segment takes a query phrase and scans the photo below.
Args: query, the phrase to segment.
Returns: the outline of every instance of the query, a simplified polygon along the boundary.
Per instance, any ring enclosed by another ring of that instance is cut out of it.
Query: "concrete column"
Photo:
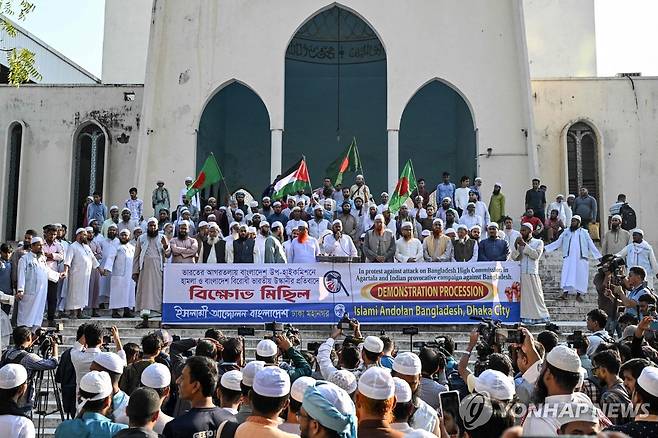
[[[387,164],[387,170],[388,192],[391,193],[395,188],[399,175],[399,168],[398,164],[399,156],[399,129],[389,129],[388,131]]]
[[[281,171],[282,155],[282,139],[283,129],[271,129],[271,182],[279,175]]]

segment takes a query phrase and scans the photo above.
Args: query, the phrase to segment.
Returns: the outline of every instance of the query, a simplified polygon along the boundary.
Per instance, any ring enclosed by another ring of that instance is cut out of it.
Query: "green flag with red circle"
[[[206,160],[201,170],[196,179],[188,189],[186,196],[191,199],[197,192],[214,184],[222,180],[223,176],[213,153],[211,153]]]

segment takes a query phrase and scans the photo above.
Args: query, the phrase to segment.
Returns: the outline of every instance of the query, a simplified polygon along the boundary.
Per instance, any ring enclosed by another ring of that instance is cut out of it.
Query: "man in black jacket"
[[[61,385],[62,403],[64,411],[67,415],[67,418],[74,418],[76,414],[76,392],[77,388],[76,381],[76,372],[71,359],[71,347],[62,353],[60,360],[60,362],[55,374],[55,381]],[[80,342],[80,340],[84,335],[84,331],[87,324],[83,323],[78,327],[76,335],[76,341]]]

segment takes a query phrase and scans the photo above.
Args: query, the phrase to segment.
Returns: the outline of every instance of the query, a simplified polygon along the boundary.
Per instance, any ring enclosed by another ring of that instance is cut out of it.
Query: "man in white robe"
[[[394,257],[396,262],[404,263],[413,262],[423,262],[423,250],[422,243],[417,238],[413,237],[413,224],[410,222],[404,222],[401,226],[400,233],[401,231],[401,237],[396,242],[396,248]]]
[[[49,281],[56,283],[59,280],[60,274],[48,266],[42,249],[43,241],[41,237],[33,237],[31,240],[31,251],[22,256],[18,264],[16,301],[18,302],[17,319],[17,325],[29,327],[34,331],[41,326],[43,319],[43,313],[47,302],[48,286]]]
[[[459,220],[459,223],[466,225],[469,229],[473,226],[477,225],[483,228],[484,224],[483,218],[479,215],[476,214],[476,204],[472,202],[468,202],[466,210]]]
[[[118,318],[124,317],[126,318],[135,317],[132,309],[135,305],[135,283],[132,277],[132,271],[135,252],[135,247],[130,243],[131,235],[130,230],[122,230],[119,235],[117,247],[111,246],[108,247],[109,255],[104,256],[105,260],[104,269],[109,273],[110,287],[109,308],[112,309],[112,318]],[[118,312],[123,308],[123,316]]]
[[[82,311],[88,304],[89,286],[92,269],[98,269],[102,276],[104,271],[100,267],[99,263],[87,243],[87,231],[83,228],[79,228],[76,232],[76,241],[70,245],[65,256],[63,277],[68,277],[68,285],[65,310],[69,311],[69,317],[73,319],[78,318],[87,319],[90,317],[83,314]]]
[[[550,316],[544,300],[543,290],[539,273],[539,259],[543,253],[544,247],[543,241],[532,237],[533,225],[525,222],[521,227],[521,233],[518,239],[512,242],[511,260],[520,261],[521,276],[520,316],[523,324],[542,324],[550,321]],[[510,290],[507,299],[512,302],[520,298],[514,296],[514,290]],[[506,296],[508,292],[506,289]]]
[[[321,249],[323,254],[330,256],[353,257],[358,257],[358,252],[352,240],[349,236],[342,233],[342,222],[337,219],[332,222],[331,233],[327,234],[321,239],[322,243]]]
[[[631,231],[633,241],[620,251],[616,256],[625,258],[627,267],[640,266],[644,268],[646,272],[645,280],[649,288],[653,290],[654,278],[658,278],[658,265],[653,248],[649,243],[643,240],[644,234],[643,230],[638,228]]]
[[[118,233],[118,226],[109,226],[106,238],[101,237],[100,244],[102,257],[100,261],[100,265],[107,269],[108,264],[107,262],[109,257],[115,254],[116,249],[120,246],[120,241],[117,237]],[[99,289],[99,303],[108,303],[111,298],[111,283],[112,279],[108,274],[100,278]],[[125,229],[121,232],[127,232],[130,237],[130,230]]]
[[[561,247],[563,259],[563,265],[561,277],[561,287],[564,292],[560,299],[566,300],[569,293],[576,293],[576,299],[579,303],[583,301],[580,295],[587,292],[589,281],[589,258],[600,259],[602,256],[594,244],[587,230],[580,227],[581,223],[581,218],[577,215],[573,215],[569,229],[564,230],[558,239],[545,247],[545,252],[549,253]]]
[[[266,241],[270,234],[270,224],[266,221],[262,221],[259,225],[259,229],[257,234],[255,238],[254,249],[254,263],[261,264],[265,262],[265,245]]]
[[[290,244],[290,255],[289,259],[290,263],[315,263],[316,259],[316,256],[320,254],[319,242],[308,234],[308,227],[307,223],[302,221],[302,223],[297,227],[298,235]]]
[[[558,210],[558,219],[562,220],[563,224],[571,223],[572,211],[570,207],[569,207],[564,199],[564,195],[558,194],[556,198],[556,201],[550,204],[548,210],[549,214],[552,210]]]

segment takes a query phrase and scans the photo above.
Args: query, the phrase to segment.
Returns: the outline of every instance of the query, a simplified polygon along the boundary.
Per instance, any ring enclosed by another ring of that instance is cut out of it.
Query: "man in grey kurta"
[[[137,241],[133,263],[133,280],[137,283],[136,308],[144,319],[148,319],[151,310],[161,313],[162,307],[163,275],[164,262],[170,254],[170,249],[166,238],[157,231],[158,223],[157,219],[152,217],[147,221],[147,234],[142,234]]]
[[[374,222],[373,229],[366,233],[363,248],[367,262],[394,262],[395,247],[395,236],[384,225],[384,218],[382,214],[379,214],[375,217]]]

